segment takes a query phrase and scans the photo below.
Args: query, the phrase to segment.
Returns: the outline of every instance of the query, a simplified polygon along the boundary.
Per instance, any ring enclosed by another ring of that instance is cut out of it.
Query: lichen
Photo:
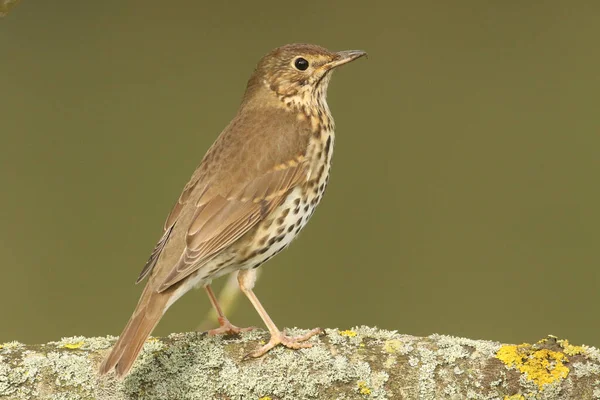
[[[55,400],[91,399],[120,400],[130,397],[146,400],[173,398],[253,399],[258,400],[351,399],[365,398],[379,400],[404,396],[411,390],[416,398],[519,399],[553,400],[572,392],[574,381],[589,386],[589,392],[600,393],[600,352],[592,347],[571,345],[566,341],[550,337],[532,345],[513,346],[441,335],[419,338],[367,327],[356,327],[348,330],[328,329],[324,334],[311,338],[312,348],[291,350],[279,345],[262,358],[241,361],[243,356],[256,348],[258,341],[268,341],[269,333],[257,330],[237,336],[213,337],[198,333],[173,334],[166,338],[149,338],[129,375],[121,382],[112,375],[97,377],[97,366],[116,337],[94,338],[73,337],[43,345],[24,347],[16,342],[0,350],[0,395],[13,399],[49,398]],[[291,335],[304,334],[305,330],[291,329],[286,332]],[[567,377],[569,384],[560,384]]]
[[[99,337],[94,337],[90,338],[82,336],[76,336],[72,337],[64,337],[58,341],[52,341],[47,344],[56,348],[60,348],[80,350],[92,351],[104,349],[110,347],[112,342],[117,338],[113,336]]]
[[[595,375],[600,375],[600,366],[597,364],[593,364],[589,362],[581,363],[583,362],[576,362],[572,364],[572,372],[576,377],[580,378]]]
[[[77,389],[81,389],[89,391],[93,388],[93,383],[92,379],[93,373],[91,365],[86,355],[82,355],[56,352],[49,352],[47,356],[48,363],[52,370],[52,375],[56,377],[56,385],[70,390]]]
[[[435,391],[436,387],[435,378],[435,370],[437,366],[437,362],[435,352],[423,346],[422,346],[417,349],[419,353],[420,357],[419,377],[418,378],[419,390],[420,398],[426,399],[435,398]]]
[[[580,346],[584,349],[585,355],[586,358],[595,361],[600,362],[600,351],[598,348],[584,345]]]
[[[403,346],[403,342],[397,339],[390,339],[392,340],[387,340],[384,344],[384,349],[387,353],[391,353],[392,354],[398,352]]]
[[[480,354],[484,357],[493,357],[501,346],[501,344],[497,342],[481,340],[475,340],[466,338],[444,335],[435,334],[428,337],[435,340],[439,347],[450,349],[451,351],[457,351],[462,354],[465,352],[457,347],[459,346],[463,347],[469,347],[473,349],[473,354],[476,355]],[[453,357],[450,353],[449,358]]]
[[[81,341],[74,343],[70,343],[63,345],[63,348],[70,349],[77,349],[81,348],[84,344],[84,342],[82,341]]]
[[[358,392],[362,395],[370,395],[372,392],[365,381],[361,380],[360,380],[358,381],[357,382],[357,388]]]
[[[567,339],[562,339],[564,340],[558,340],[557,342],[562,348],[564,353],[569,356],[573,356],[583,354],[585,354],[585,350],[584,347],[571,345]]]
[[[496,357],[510,368],[515,368],[527,377],[527,379],[537,384],[539,389],[543,390],[545,385],[551,384],[566,378],[570,369],[563,364],[569,360],[563,353],[546,349],[536,349],[529,344],[522,344],[520,345],[506,345],[501,347],[497,352]]]
[[[19,350],[25,347],[25,345],[17,341],[10,341],[12,342],[7,342],[0,345],[0,349],[9,350]]]
[[[155,349],[150,347],[161,342],[147,342],[131,373],[124,382],[124,390],[130,395],[144,393],[144,399],[158,399],[177,396],[178,391],[201,393],[207,398],[218,398],[223,397],[235,399],[256,398],[274,398],[281,400],[321,398],[325,390],[336,383],[365,382],[371,392],[368,398],[383,399],[387,397],[385,385],[389,377],[384,371],[372,371],[369,363],[355,356],[355,349],[342,347],[342,352],[334,356],[326,343],[316,337],[310,340],[315,346],[306,349],[294,350],[278,347],[269,352],[268,357],[240,362],[241,357],[257,345],[250,338],[257,341],[269,338],[267,333],[260,331],[244,333],[237,337],[209,337],[205,335],[193,334],[169,336],[177,340],[166,347]],[[354,345],[349,341],[361,336],[361,340],[366,337],[357,332],[356,337],[342,337],[347,345]],[[286,332],[291,335],[302,334],[305,330],[291,329]],[[300,377],[302,385],[296,384]],[[339,331],[335,330],[340,339]]]

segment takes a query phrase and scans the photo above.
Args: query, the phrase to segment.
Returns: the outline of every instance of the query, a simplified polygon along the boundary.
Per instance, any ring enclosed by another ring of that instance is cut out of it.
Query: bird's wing
[[[171,233],[178,218],[184,206],[188,201],[191,194],[199,180],[199,176],[194,175],[185,187],[177,202],[173,208],[165,222],[163,235],[153,250],[149,258],[136,281],[136,284],[140,282],[150,273],[157,263],[160,256],[171,235]]]
[[[281,203],[292,188],[308,180],[308,164],[302,156],[288,162],[278,165],[259,176],[245,183],[235,187],[226,194],[219,193],[213,194],[209,188],[204,190],[194,205],[196,209],[185,238],[186,244],[182,255],[158,286],[158,291],[161,292],[193,273],[220,251],[230,245],[247,232]]]

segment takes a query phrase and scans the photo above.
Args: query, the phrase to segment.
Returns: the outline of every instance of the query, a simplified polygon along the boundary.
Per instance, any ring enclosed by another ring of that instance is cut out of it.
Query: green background
[[[439,333],[514,342],[532,342],[552,333],[576,343],[600,346],[598,310],[600,299],[600,194],[599,183],[600,3],[558,1],[378,2],[271,1],[267,2],[59,1],[22,0],[0,23],[0,341],[42,342],[72,335],[118,335],[132,311],[142,287],[132,285],[161,233],[163,221],[204,152],[235,113],[248,77],[259,58],[274,47],[291,42],[312,42],[337,50],[365,49],[370,55],[337,71],[329,88],[329,103],[338,126],[331,184],[320,208],[294,245],[265,266],[255,291],[279,326],[347,328],[365,323],[416,335]],[[154,335],[194,329],[211,306],[201,290],[182,297],[167,313]],[[240,300],[230,319],[238,325],[263,325],[245,298]]]

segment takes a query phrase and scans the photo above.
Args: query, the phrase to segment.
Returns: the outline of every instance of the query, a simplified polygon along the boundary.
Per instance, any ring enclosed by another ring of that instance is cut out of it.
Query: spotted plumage
[[[253,271],[289,245],[306,224],[321,200],[329,179],[334,141],[334,123],[326,99],[326,93],[333,69],[364,55],[362,51],[331,52],[319,46],[296,44],[277,48],[261,59],[248,83],[244,97],[237,114],[209,149],[180,196],[165,222],[163,234],[137,281],[149,278],[135,311],[117,342],[100,367],[100,372],[105,373],[114,368],[119,377],[128,372],[146,339],[170,305],[193,287],[204,286],[219,317],[220,327],[214,333],[241,332],[240,328],[231,325],[223,314],[210,286],[212,280],[237,270],[240,287],[255,307],[271,333],[271,341],[250,355],[258,357],[279,343],[292,348],[308,347],[305,340],[319,331],[314,330],[301,337],[291,338],[279,331],[252,291],[255,279]]]

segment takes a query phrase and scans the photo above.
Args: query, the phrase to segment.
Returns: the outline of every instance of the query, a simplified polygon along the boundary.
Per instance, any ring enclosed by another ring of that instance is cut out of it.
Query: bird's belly
[[[289,245],[307,223],[321,199],[326,185],[326,177],[323,177],[323,184],[306,187],[297,187],[291,191],[282,204],[270,213],[263,221],[259,223],[255,230],[244,236],[233,245],[222,252],[193,274],[186,289],[182,288],[182,292],[188,291],[190,287],[198,287],[210,284],[212,280],[240,269],[249,269],[258,267],[273,257]]]
[[[287,247],[297,236],[307,223],[322,198],[329,179],[329,165],[321,175],[304,185],[294,188],[285,199],[283,203],[275,209],[262,221],[257,225],[256,229],[243,236],[236,243],[222,251],[195,272],[179,286],[164,310],[191,288],[206,286],[219,277],[241,269],[257,268]]]

